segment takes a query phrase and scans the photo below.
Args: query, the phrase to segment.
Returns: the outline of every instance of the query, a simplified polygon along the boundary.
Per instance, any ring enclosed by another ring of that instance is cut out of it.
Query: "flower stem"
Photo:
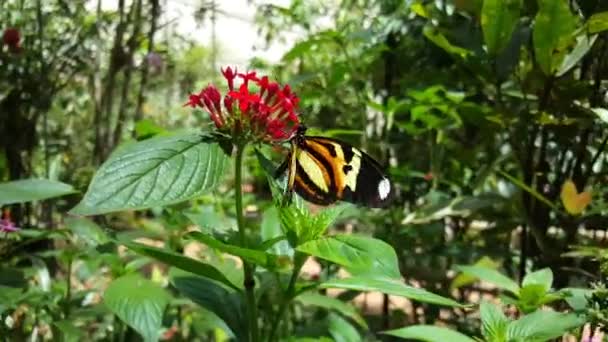
[[[254,270],[254,266],[242,259],[244,272],[244,285],[247,303],[247,313],[249,326],[250,342],[259,342],[259,333],[257,315],[257,305],[254,291],[255,287]],[[242,168],[244,152],[246,145],[245,143],[239,143],[236,147],[235,178],[235,199],[237,223],[240,242],[242,247],[247,247],[246,235],[244,222],[242,196]]]
[[[275,340],[275,336],[281,323],[284,313],[295,294],[295,287],[298,276],[303,265],[306,259],[306,255],[302,254],[298,252],[295,252],[294,259],[294,265],[288,286],[285,292],[276,315],[273,320],[269,336],[268,341],[271,342]]]

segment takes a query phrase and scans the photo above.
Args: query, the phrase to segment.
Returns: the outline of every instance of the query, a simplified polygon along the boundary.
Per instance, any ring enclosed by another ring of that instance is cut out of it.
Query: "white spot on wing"
[[[389,194],[391,189],[391,185],[389,179],[385,178],[384,178],[379,182],[378,187],[378,194],[380,199],[383,200],[387,198]]]

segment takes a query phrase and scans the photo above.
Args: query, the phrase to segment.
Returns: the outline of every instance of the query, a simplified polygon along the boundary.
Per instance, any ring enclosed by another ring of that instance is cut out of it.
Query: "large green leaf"
[[[486,341],[491,342],[502,342],[506,341],[507,327],[509,323],[508,318],[504,314],[501,308],[493,304],[483,301],[480,306],[480,313],[482,324],[482,333]]]
[[[297,250],[310,255],[333,262],[345,268],[353,275],[372,275],[383,276],[391,278],[400,278],[401,276],[398,265],[397,255],[392,247],[388,244],[380,240],[369,237],[352,235],[337,235],[313,240],[298,246]]]
[[[169,301],[169,295],[159,285],[136,274],[131,274],[119,278],[113,281],[108,287],[104,295],[104,302],[107,307],[123,321],[134,329],[143,336],[146,341],[154,341],[158,340],[164,311]]]
[[[454,330],[443,327],[427,325],[418,325],[382,332],[386,334],[407,339],[431,342],[443,342],[447,341],[454,342],[475,342],[475,340]]]
[[[306,292],[296,297],[296,301],[308,306],[308,305],[320,307],[329,310],[333,310],[343,315],[352,319],[362,327],[362,328],[367,329],[367,324],[363,317],[358,312],[356,308],[350,304],[333,297],[326,296],[316,293],[310,292]]]
[[[405,284],[400,280],[382,277],[364,277],[353,277],[341,279],[332,279],[325,282],[320,285],[321,288],[336,288],[360,291],[377,291],[391,295],[395,295],[422,302],[426,302],[441,305],[459,307],[464,306],[451,299],[432,293],[420,288],[416,288]]]
[[[574,35],[577,23],[577,18],[571,11],[567,0],[539,0],[539,10],[536,16],[533,32],[533,37],[534,53],[537,61],[542,71],[547,75],[553,75],[558,69],[561,64],[564,57],[571,47],[574,40]]]
[[[517,320],[510,323],[507,329],[507,337],[508,341],[517,342],[536,342],[547,341],[561,336],[566,332],[580,326],[585,323],[585,317],[572,313],[561,313],[553,311],[543,310],[538,310],[533,313],[524,316]]]
[[[224,174],[228,158],[218,143],[212,143],[208,137],[204,137],[199,133],[182,135],[161,136],[123,146],[113,153],[96,173],[83,199],[70,213],[82,215],[91,215],[130,209],[141,209],[178,203],[198,196],[214,187]]]
[[[41,200],[58,197],[77,192],[72,186],[61,182],[44,179],[23,179],[25,180],[20,180],[3,183],[0,183],[0,206],[17,203],[22,203]]]
[[[587,31],[591,34],[598,33],[603,31],[608,30],[608,11],[603,11],[605,12],[595,13],[589,18],[587,22]]]
[[[519,18],[519,14],[522,2],[521,0],[484,0],[481,15],[481,23],[485,42],[490,55],[495,55],[499,53],[508,45]]]
[[[177,253],[137,243],[122,243],[139,254],[147,256],[182,270],[214,280],[234,289],[239,289],[243,284],[234,284],[221,272],[213,266]]]
[[[203,243],[210,247],[229,254],[240,257],[245,260],[270,270],[285,268],[289,264],[290,260],[288,257],[280,256],[262,251],[240,247],[222,242],[209,235],[198,232],[189,232],[186,236]]]
[[[511,292],[514,294],[518,294],[520,288],[516,282],[494,269],[488,268],[481,266],[467,266],[462,265],[455,267],[462,272],[473,276],[479,279],[493,284],[500,288]]]
[[[173,270],[170,272],[171,282],[180,293],[206,309],[212,312],[225,322],[239,341],[246,341],[248,335],[247,320],[245,316],[245,307],[243,302],[243,298],[240,292],[236,292],[225,288],[205,278],[192,275]]]

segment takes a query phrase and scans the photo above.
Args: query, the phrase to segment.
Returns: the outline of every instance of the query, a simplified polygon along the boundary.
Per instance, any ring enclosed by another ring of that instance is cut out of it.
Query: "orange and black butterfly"
[[[326,137],[314,136],[305,136],[306,128],[301,124],[297,132],[290,140],[291,149],[286,161],[277,169],[277,174],[288,172],[287,192],[288,196],[294,191],[307,201],[320,205],[328,205],[338,201],[345,201],[370,207],[381,207],[387,204],[392,196],[393,190],[392,183],[382,170],[381,166],[369,155],[347,143]]]

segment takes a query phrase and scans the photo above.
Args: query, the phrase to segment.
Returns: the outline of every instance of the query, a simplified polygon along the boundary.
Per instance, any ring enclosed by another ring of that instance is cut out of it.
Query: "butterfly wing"
[[[371,207],[381,207],[387,204],[392,196],[392,187],[391,182],[374,159],[362,151],[344,142],[324,137],[305,136],[292,142],[292,149],[289,159],[290,176],[293,181],[289,189],[293,189],[306,200],[319,205],[327,205],[341,200]]]

